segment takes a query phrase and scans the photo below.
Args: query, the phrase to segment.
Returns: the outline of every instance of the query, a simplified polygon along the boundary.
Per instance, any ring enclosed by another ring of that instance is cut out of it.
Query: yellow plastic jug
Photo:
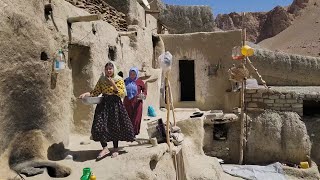
[[[309,168],[309,163],[307,162],[300,162],[300,166],[302,169],[306,169]]]
[[[246,45],[241,48],[241,52],[243,56],[247,56],[248,57],[253,55],[254,53],[253,47],[252,49],[250,46]]]

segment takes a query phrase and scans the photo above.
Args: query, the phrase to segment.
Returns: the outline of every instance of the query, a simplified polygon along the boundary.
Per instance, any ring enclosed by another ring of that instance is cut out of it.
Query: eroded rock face
[[[258,42],[263,40],[274,36],[278,34],[282,31],[284,30],[292,24],[293,18],[291,14],[287,12],[287,10],[280,6],[277,6],[271,11],[266,14],[267,17],[261,28],[260,36],[257,39]]]
[[[224,15],[219,14],[216,19],[215,22],[218,28],[222,29],[223,30],[231,30],[240,29],[244,26],[246,28],[247,32],[247,40],[252,42],[256,42],[257,38],[260,36],[260,32],[261,28],[267,17],[266,13],[261,12],[263,13],[247,13],[242,25],[242,19],[241,14],[237,13],[223,14]]]
[[[217,27],[223,30],[229,30],[240,29],[243,27],[245,27],[247,31],[247,40],[253,42],[258,42],[270,37],[272,37],[279,33],[285,29],[290,26],[293,19],[291,14],[284,8],[280,6],[274,7],[274,9],[267,13],[262,12],[254,13],[247,13],[244,20],[242,25],[242,19],[241,14],[237,13],[232,13],[228,14],[218,15],[215,21],[217,25]]]
[[[225,30],[229,30],[240,29],[244,26],[247,30],[247,40],[256,43],[268,38],[272,37],[278,34],[285,29],[291,25],[294,18],[301,14],[301,11],[306,7],[309,0],[296,0],[287,8],[278,6],[268,12],[260,12],[250,13],[252,12],[247,13],[243,24],[242,26],[241,15],[240,13],[220,14],[216,17],[215,22],[218,28]]]
[[[300,15],[301,10],[305,8],[306,7],[308,2],[310,1],[308,0],[294,0],[292,4],[289,6],[288,11],[290,13],[296,15],[294,16]]]
[[[246,163],[259,164],[266,164],[274,162],[289,162],[298,164],[302,161],[306,161],[310,155],[311,147],[311,143],[307,131],[306,127],[304,123],[301,119],[299,115],[293,112],[286,112],[266,111],[256,117],[251,116],[252,118],[251,124],[249,130],[246,157]]]

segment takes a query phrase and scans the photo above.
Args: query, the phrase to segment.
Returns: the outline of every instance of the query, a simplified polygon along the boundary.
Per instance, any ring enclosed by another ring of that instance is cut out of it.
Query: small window
[[[117,50],[115,46],[109,46],[108,55],[109,60],[114,61],[116,61],[116,54]]]

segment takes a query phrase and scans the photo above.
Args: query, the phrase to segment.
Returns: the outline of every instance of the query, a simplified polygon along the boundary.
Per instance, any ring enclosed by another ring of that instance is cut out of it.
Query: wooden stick
[[[169,80],[168,82],[169,75],[168,71],[166,74],[165,81],[165,86],[166,90],[165,91],[166,95],[167,111],[167,115],[166,130],[166,138],[169,149],[169,151],[171,151],[170,140],[170,136],[169,138],[170,134],[169,132],[170,126],[170,105],[169,96],[168,92],[169,94],[168,86]]]
[[[171,88],[170,82],[168,79],[168,86],[170,97],[170,105],[172,106],[172,110],[174,122],[174,126],[176,126],[176,119],[174,109],[173,100]]]
[[[262,77],[259,73],[258,71],[254,66],[249,58],[250,57],[246,57],[248,64],[252,67],[250,68],[254,69],[256,74],[257,74],[265,88],[268,88],[266,84],[266,80],[265,82]]]
[[[242,84],[240,94],[240,106],[241,110],[240,121],[240,129],[241,127],[240,134],[240,139],[239,150],[240,148],[239,157],[239,164],[243,164],[244,148],[244,86],[246,85],[244,80],[240,83]],[[244,46],[246,41],[246,30],[243,26],[242,33],[243,37],[242,41],[242,45]],[[242,22],[243,24],[244,20],[245,13],[243,13],[242,18]],[[245,63],[245,60],[242,60],[242,63]]]
[[[81,16],[73,17],[69,17],[67,20],[68,23],[83,22],[87,22],[99,20],[101,19],[100,15],[95,14],[93,15]]]

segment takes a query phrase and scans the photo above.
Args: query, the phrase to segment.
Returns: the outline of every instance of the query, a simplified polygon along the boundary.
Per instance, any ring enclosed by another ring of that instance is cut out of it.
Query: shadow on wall
[[[37,80],[26,77],[33,77],[34,75],[30,72],[26,70],[21,74],[15,74],[6,78],[9,80],[2,84],[2,92],[7,95],[5,102],[7,108],[3,109],[6,113],[6,118],[1,122],[1,126],[5,127],[1,133],[2,134],[1,143],[1,153],[5,149],[16,134],[20,132],[25,132],[30,130],[39,129],[44,129],[46,124],[45,107],[46,102],[45,91],[45,82],[39,79]]]
[[[91,57],[90,52],[90,47],[78,45],[69,45],[69,59],[72,71],[73,91],[74,96],[77,97],[83,93],[91,90],[90,84],[90,80],[92,76],[92,69],[89,61]],[[79,100],[73,102],[74,109],[73,121],[77,131],[85,133],[90,130],[91,125],[88,121],[91,117],[92,106],[85,105]]]

